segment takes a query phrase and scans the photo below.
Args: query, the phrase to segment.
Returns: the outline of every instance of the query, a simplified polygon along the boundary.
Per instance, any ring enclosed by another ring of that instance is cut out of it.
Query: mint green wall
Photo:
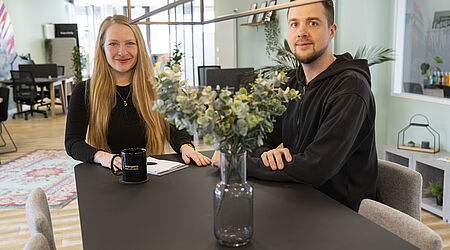
[[[24,54],[31,53],[32,59],[37,63],[45,63],[44,37],[42,24],[49,23],[67,23],[68,19],[66,15],[64,0],[41,0],[37,1],[33,0],[3,0],[4,3],[10,16],[14,31],[15,41],[15,51],[19,54]]]
[[[426,115],[430,120],[431,126],[439,132],[441,136],[441,147],[443,150],[450,151],[450,142],[448,136],[450,133],[450,108],[448,105],[438,104],[391,96],[392,70],[392,63],[384,63],[384,64],[371,67],[373,91],[377,102],[377,117],[376,122],[377,144],[378,152],[381,157],[382,145],[395,145],[397,141],[397,133],[408,124],[411,116],[418,113]],[[336,52],[350,51],[354,52],[358,46],[363,44],[372,45],[380,45],[393,48],[393,35],[395,3],[391,0],[337,0],[337,15],[336,22],[338,26],[338,31],[336,39]],[[424,139],[431,139],[413,135],[410,133],[426,136],[430,135],[422,130],[412,128],[409,135],[414,141],[419,142]],[[423,118],[415,121],[423,122]]]
[[[346,52],[355,53],[358,47],[365,45],[370,46],[380,46],[392,48],[393,18],[394,5],[392,0],[380,0],[376,1],[368,0],[336,0],[336,14],[335,21],[337,25],[337,30],[335,40],[335,53],[340,54]],[[378,154],[381,156],[382,150],[382,146],[386,144],[386,138],[391,135],[391,130],[387,123],[390,98],[391,74],[392,62],[371,66],[372,88],[375,98],[377,111],[376,122],[376,137]]]

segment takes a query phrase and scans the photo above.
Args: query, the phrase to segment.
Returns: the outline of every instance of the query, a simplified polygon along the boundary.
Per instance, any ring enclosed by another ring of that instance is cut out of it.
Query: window
[[[396,95],[434,102],[450,104],[450,7],[447,0],[430,0],[426,1],[418,0],[396,0],[395,48],[397,56],[395,63],[393,86],[393,94]]]
[[[166,64],[176,44],[181,44],[180,48],[184,56],[181,64],[184,79],[191,85],[197,85],[197,66],[214,64],[215,53],[214,44],[214,24],[202,25],[175,25],[155,24],[149,25],[139,24],[155,67],[156,71],[162,70]],[[123,6],[124,1],[111,0],[111,3],[106,3],[102,0],[75,0],[76,10],[76,19],[78,26],[80,41],[80,45],[89,56],[90,72],[92,74],[92,68],[98,29],[103,19],[110,15],[119,14],[127,15],[127,6]],[[167,11],[162,12],[144,20],[155,22],[180,21],[200,21],[200,0],[194,0]],[[131,17],[136,18],[147,12],[160,8],[175,0],[155,0],[149,1],[131,0]],[[204,11],[205,19],[214,17],[214,0],[204,0]]]

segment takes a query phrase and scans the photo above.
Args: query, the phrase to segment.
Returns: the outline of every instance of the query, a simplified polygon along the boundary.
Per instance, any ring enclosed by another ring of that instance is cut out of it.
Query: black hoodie
[[[274,126],[274,131],[266,137],[264,146],[255,150],[248,160],[248,176],[267,180],[300,182],[313,186],[331,197],[356,211],[362,199],[367,198],[375,198],[377,171],[377,156],[375,142],[375,104],[373,95],[370,88],[370,72],[366,60],[354,60],[349,53],[336,56],[336,60],[325,70],[313,79],[306,86],[304,73],[301,67],[294,71],[289,72],[290,79],[287,85],[300,91],[302,99],[289,102],[286,111]],[[294,159],[289,163],[285,162],[285,169],[273,171],[269,168],[264,166],[259,156],[263,152],[276,147],[281,144],[289,150]]]

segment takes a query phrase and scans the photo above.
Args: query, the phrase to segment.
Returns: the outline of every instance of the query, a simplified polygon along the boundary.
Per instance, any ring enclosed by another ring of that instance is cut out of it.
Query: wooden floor
[[[65,116],[61,114],[57,114],[55,118],[49,118],[45,119],[39,114],[35,114],[35,116],[26,121],[20,118],[15,120],[9,119],[5,123],[15,142],[18,148],[18,152],[5,154],[0,154],[0,161],[3,163],[35,149],[64,149]],[[78,209],[77,198],[62,209],[51,209],[51,214],[57,249],[82,249],[81,233]],[[30,236],[27,223],[24,209],[0,209],[0,249],[22,249]],[[441,235],[444,245],[444,249],[450,250],[450,224],[443,222],[441,218],[422,210],[422,221],[432,229]],[[201,144],[195,146],[201,150],[211,149]]]

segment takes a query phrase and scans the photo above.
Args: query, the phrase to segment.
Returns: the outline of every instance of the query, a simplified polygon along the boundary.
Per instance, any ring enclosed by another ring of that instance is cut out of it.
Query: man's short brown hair
[[[322,3],[325,9],[325,14],[327,19],[328,25],[329,26],[333,25],[334,23],[334,5],[333,0],[323,0]],[[296,1],[294,0],[290,0],[290,2]],[[289,9],[288,12],[289,14]]]

